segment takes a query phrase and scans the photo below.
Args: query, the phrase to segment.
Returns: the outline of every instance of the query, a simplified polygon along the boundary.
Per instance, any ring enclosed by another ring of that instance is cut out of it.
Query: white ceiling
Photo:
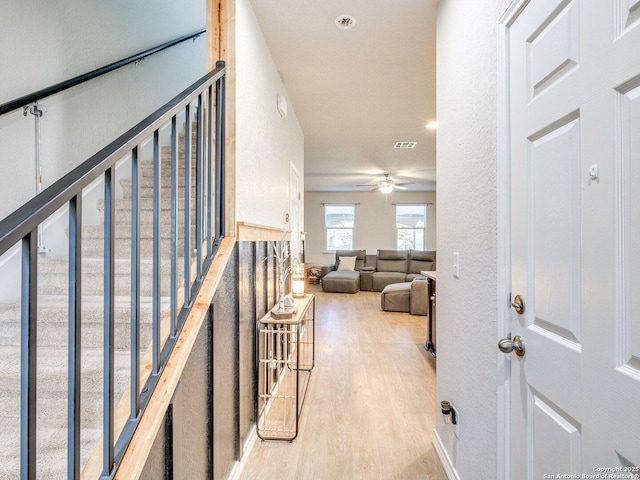
[[[435,17],[438,0],[353,0],[250,0],[304,133],[305,141],[305,191],[367,191],[357,184],[376,184],[387,172],[396,183],[415,182],[408,190],[435,190],[435,131],[426,129],[426,124],[435,120]],[[348,30],[340,29],[334,24],[336,17],[347,14],[356,18],[356,25]],[[397,141],[416,141],[415,149],[393,149]]]

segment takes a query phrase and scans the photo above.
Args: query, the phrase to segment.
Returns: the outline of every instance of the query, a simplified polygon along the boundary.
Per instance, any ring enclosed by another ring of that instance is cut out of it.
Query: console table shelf
[[[263,440],[278,440],[293,441],[298,433],[298,423],[314,362],[315,320],[315,296],[308,294],[303,298],[295,299],[296,314],[291,319],[275,319],[269,313],[258,321],[259,332],[257,353],[258,357],[258,408],[257,435]]]

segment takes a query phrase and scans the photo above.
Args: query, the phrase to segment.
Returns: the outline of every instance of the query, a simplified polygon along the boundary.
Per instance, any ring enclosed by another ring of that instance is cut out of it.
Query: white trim
[[[449,480],[461,480],[457,473],[449,456],[438,434],[436,429],[433,429],[432,443],[439,458],[445,472]]]
[[[498,88],[497,101],[497,260],[497,340],[510,336],[510,320],[504,306],[508,301],[510,288],[509,267],[509,186],[509,119],[508,44],[508,28],[501,17],[498,25],[497,38],[498,53],[497,60],[497,84]],[[503,354],[496,347],[497,364],[497,480],[504,480],[509,477],[510,461],[510,357]]]
[[[510,292],[511,288],[510,227],[510,152],[509,51],[509,28],[531,0],[513,0],[498,21],[497,30],[497,183],[497,334],[496,341],[501,338],[510,337],[511,325]],[[511,468],[510,461],[511,456],[510,445],[511,407],[510,403],[511,389],[511,357],[503,354],[496,347],[497,363],[497,480],[509,480]]]
[[[256,425],[254,424],[251,429],[244,443],[242,456],[240,460],[235,462],[229,475],[227,480],[239,480],[241,477],[253,447],[257,439],[256,429]]]

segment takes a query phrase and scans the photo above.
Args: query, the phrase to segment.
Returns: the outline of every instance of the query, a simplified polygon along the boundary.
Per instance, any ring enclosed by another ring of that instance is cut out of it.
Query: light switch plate
[[[459,252],[454,252],[453,255],[453,276],[458,279],[460,275],[459,270]]]

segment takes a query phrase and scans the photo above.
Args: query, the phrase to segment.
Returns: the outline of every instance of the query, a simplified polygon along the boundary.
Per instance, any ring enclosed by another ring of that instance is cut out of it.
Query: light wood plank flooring
[[[248,480],[391,479],[430,479],[445,480],[446,476],[431,443],[436,414],[435,377],[435,362],[423,348],[426,332],[426,317],[380,311],[380,293],[362,292],[355,294],[326,294],[318,289],[316,303],[316,359],[301,417],[299,435],[292,443],[256,440],[240,478]]]

